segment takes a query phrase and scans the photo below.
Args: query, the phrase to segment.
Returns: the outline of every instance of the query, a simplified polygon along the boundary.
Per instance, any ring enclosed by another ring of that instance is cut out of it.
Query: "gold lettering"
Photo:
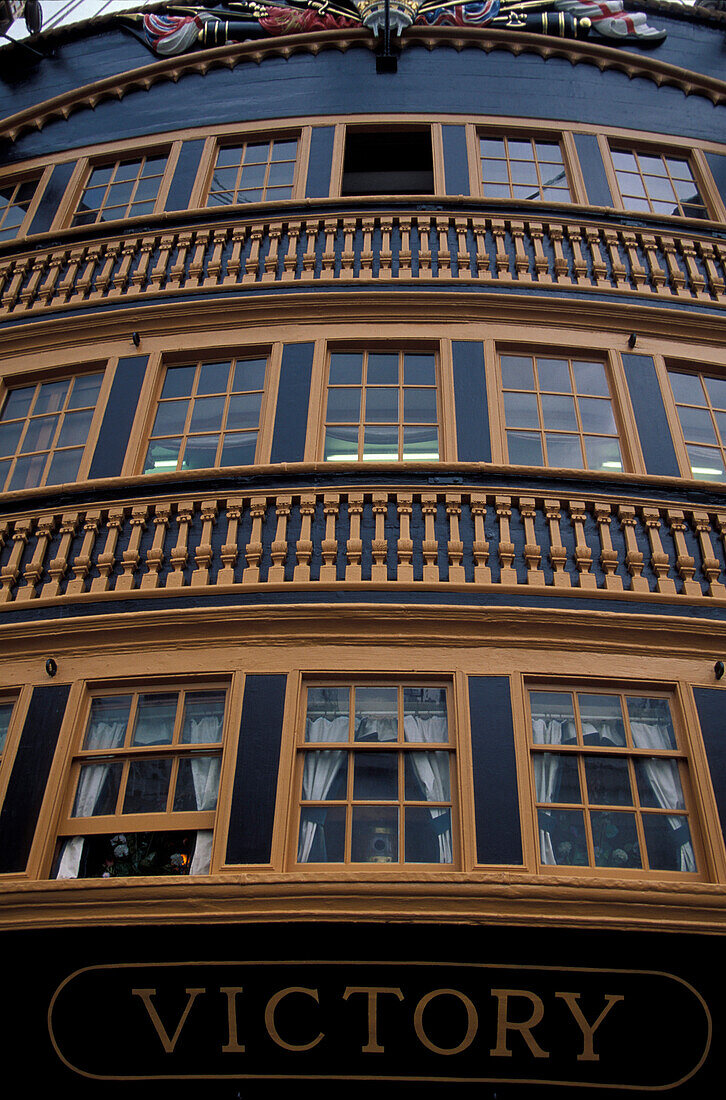
[[[324,1037],[324,1033],[320,1032],[317,1037],[307,1044],[292,1044],[282,1039],[277,1029],[275,1019],[275,1012],[280,1002],[289,995],[294,993],[307,995],[319,1003],[318,990],[301,987],[289,987],[279,991],[270,998],[265,1010],[265,1022],[268,1033],[275,1043],[284,1049],[294,1052],[303,1052],[311,1049],[319,1043]]]
[[[243,987],[220,987],[220,993],[226,994],[227,1000],[228,1032],[228,1042],[221,1048],[222,1052],[245,1053],[245,1045],[239,1043],[237,1023],[236,995],[243,993]]]
[[[623,995],[606,995],[606,1005],[594,1023],[589,1025],[578,1003],[580,994],[576,993],[556,992],[555,996],[565,1001],[581,1031],[583,1035],[583,1052],[578,1055],[578,1060],[590,1060],[595,1061],[599,1060],[599,1054],[594,1053],[593,1037],[596,1031],[612,1008],[614,1004],[625,999]]]
[[[147,1010],[149,1016],[164,1049],[165,1053],[169,1054],[173,1053],[186,1019],[197,996],[206,992],[206,988],[187,988],[186,992],[188,999],[187,1004],[172,1037],[170,1038],[151,999],[157,993],[157,989],[132,989],[130,993],[141,998]]]
[[[357,994],[367,994],[368,1002],[368,1043],[360,1049],[362,1053],[384,1053],[384,1047],[378,1043],[377,1030],[377,999],[379,994],[391,994],[396,996],[400,1002],[404,999],[401,989],[394,987],[347,987],[343,994],[343,999],[347,1000],[350,996]]]
[[[498,999],[497,1039],[496,1047],[490,1050],[491,1055],[497,1057],[512,1057],[512,1052],[507,1046],[507,1032],[511,1030],[520,1032],[534,1057],[539,1058],[548,1058],[550,1054],[542,1049],[531,1034],[531,1030],[542,1020],[544,1013],[544,1006],[541,998],[532,992],[524,990],[506,989],[492,989],[490,993]],[[510,1021],[508,1017],[508,1002],[510,997],[526,998],[532,1003],[532,1013],[528,1020],[521,1022]]]
[[[478,1028],[478,1016],[475,1006],[467,996],[461,992],[454,989],[436,989],[422,997],[415,1009],[414,1018],[414,1027],[419,1041],[428,1049],[438,1054],[447,1055],[458,1054],[469,1047],[476,1035]],[[444,1048],[434,1044],[426,1034],[423,1027],[423,1013],[425,1008],[433,999],[443,995],[448,995],[458,998],[464,1005],[467,1015],[467,1031],[462,1041],[455,1048]]]

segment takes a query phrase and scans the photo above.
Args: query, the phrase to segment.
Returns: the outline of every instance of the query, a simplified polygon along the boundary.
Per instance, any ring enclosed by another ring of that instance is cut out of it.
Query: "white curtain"
[[[685,803],[679,778],[677,762],[673,759],[649,758],[643,760],[644,769],[649,783],[658,804],[663,809],[685,809]],[[648,722],[631,720],[631,729],[636,747],[644,749],[667,750],[673,748],[670,730],[668,726],[655,722]],[[680,845],[679,870],[686,872],[696,872],[695,856],[690,838]],[[680,829],[687,820],[684,816],[668,815],[667,819],[670,826],[674,831]]]
[[[216,807],[221,761],[221,756],[191,757],[191,767],[196,806],[196,810],[212,810]],[[205,717],[198,721],[192,719],[190,744],[215,743],[221,739],[221,720],[219,716],[212,715]]]
[[[346,756],[345,751],[311,751],[306,754],[303,772],[302,794],[304,800],[324,801]],[[333,719],[322,717],[307,721],[307,741],[314,743],[348,742],[348,715],[341,715]],[[305,863],[309,861],[312,848],[318,828],[323,828],[321,823],[307,819],[301,822],[298,851],[298,863]]]
[[[548,752],[534,754],[534,768],[536,795],[537,802],[549,803],[555,801],[558,785],[560,766],[559,754]],[[551,745],[560,745],[563,741],[563,730],[567,733],[567,739],[575,736],[575,729],[572,721],[548,717],[533,717],[532,722],[534,744]],[[557,861],[549,832],[543,829],[539,829],[541,860],[546,865],[555,865]]]
[[[443,802],[450,800],[450,757],[447,751],[436,753],[411,753],[410,756],[417,779],[424,791],[427,800]],[[404,738],[407,742],[427,744],[446,744],[448,740],[448,727],[446,718],[438,714],[425,718],[407,713],[404,717]],[[447,824],[438,831],[439,863],[451,863],[453,857],[450,809],[432,806],[429,810],[436,830],[436,820],[445,815]]]

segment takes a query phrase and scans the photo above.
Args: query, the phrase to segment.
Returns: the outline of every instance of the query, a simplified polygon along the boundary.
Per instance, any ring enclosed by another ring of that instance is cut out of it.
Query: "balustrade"
[[[410,488],[333,489],[272,491],[222,497],[120,503],[52,513],[46,510],[0,520],[0,604],[4,610],[33,601],[81,601],[111,594],[116,597],[236,589],[370,587],[529,590],[695,601],[726,598],[726,510],[594,498],[567,499],[460,488],[416,491]]]

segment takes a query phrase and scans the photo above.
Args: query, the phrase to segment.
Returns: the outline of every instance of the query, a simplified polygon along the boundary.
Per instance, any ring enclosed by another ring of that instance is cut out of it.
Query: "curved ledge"
[[[28,129],[41,130],[49,121],[68,118],[74,111],[96,105],[109,98],[121,99],[130,92],[148,89],[162,80],[177,81],[189,72],[204,75],[212,68],[234,68],[242,62],[251,61],[258,64],[268,57],[288,57],[297,52],[317,53],[324,49],[346,50],[355,45],[362,45],[371,50],[375,49],[375,41],[369,31],[356,29],[320,31],[231,44],[163,60],[74,89],[14,114],[0,124],[0,137],[13,141]],[[642,55],[588,41],[558,38],[526,32],[488,28],[410,27],[402,41],[403,49],[419,44],[431,50],[440,45],[449,45],[458,50],[473,46],[487,51],[502,49],[517,55],[524,52],[537,54],[546,60],[554,56],[568,60],[573,64],[586,63],[594,65],[602,71],[613,69],[625,73],[629,78],[644,77],[659,85],[665,84],[678,88],[686,95],[702,95],[716,105],[726,102],[726,82]]]

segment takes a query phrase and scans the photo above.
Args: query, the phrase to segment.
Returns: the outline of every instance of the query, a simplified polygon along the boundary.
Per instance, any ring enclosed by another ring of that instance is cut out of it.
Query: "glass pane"
[[[219,441],[219,435],[213,435],[190,436],[186,443],[182,465],[182,469],[202,469],[215,467]]]
[[[147,813],[162,812],[166,811],[172,762],[170,758],[144,760],[132,760],[130,764],[122,812],[126,814],[131,813]]]
[[[437,461],[439,457],[438,430],[436,425],[417,427],[404,426],[403,431],[403,446],[402,457],[404,461]]]
[[[11,459],[0,460],[0,488],[3,488],[10,468],[11,463]]]
[[[717,444],[717,439],[711,414],[708,409],[701,409],[685,406],[678,406],[678,413],[685,440],[710,444]]]
[[[133,180],[139,175],[141,167],[141,160],[135,160],[124,163],[118,165],[114,174],[114,183]]]
[[[254,463],[257,445],[258,433],[253,432],[229,433],[225,434],[220,462],[220,466],[232,466],[249,465]]]
[[[538,428],[540,425],[536,394],[505,392],[504,396],[505,419],[507,427],[522,428]]]
[[[184,757],[179,763],[173,806],[174,812],[195,811],[210,811],[216,809],[221,759],[219,755]]]
[[[504,158],[505,154],[504,143],[503,139],[480,138],[480,155],[485,157]]]
[[[248,393],[230,397],[226,426],[228,428],[242,429],[247,428],[258,428],[262,397],[262,393]]]
[[[362,380],[362,366],[363,358],[362,353],[332,353],[330,362],[329,385],[360,385]]]
[[[638,748],[644,748],[668,750],[678,748],[669,705],[667,699],[627,696],[626,702],[634,744]]]
[[[548,865],[584,866],[588,864],[587,849],[582,811],[568,810],[545,810],[539,809],[538,814],[540,856],[542,863]]]
[[[700,378],[696,375],[668,372],[675,401],[693,405],[706,406],[706,400]]]
[[[351,387],[349,388],[330,388],[328,392],[327,412],[326,419],[328,423],[339,423],[358,424],[360,417],[361,389]]]
[[[615,471],[620,471],[623,467],[620,446],[618,440],[592,436],[585,436],[585,445],[588,468],[593,469],[599,469]]]
[[[221,167],[233,165],[237,165],[241,162],[244,150],[244,146],[230,146],[219,150],[217,158],[217,166]]]
[[[35,391],[35,387],[27,387],[25,388],[11,390],[5,403],[2,414],[2,420],[8,420],[25,417],[29,411],[32,399]]]
[[[626,742],[624,725],[619,697],[612,695],[578,694],[578,699],[585,745],[624,746]]]
[[[90,817],[115,813],[123,764],[117,763],[97,763],[81,766],[79,780],[71,817]]]
[[[581,470],[584,466],[581,443],[579,436],[561,434],[557,435],[547,434],[546,438],[547,458],[547,465],[554,467],[561,467]]]
[[[366,426],[364,440],[363,459],[367,461],[398,461],[398,430],[396,426],[389,427],[379,426]]]
[[[707,377],[704,381],[711,400],[715,408],[726,409],[726,380],[717,378]]]
[[[413,388],[407,387],[404,391],[404,423],[435,423],[437,419],[436,389],[428,388]]]
[[[570,431],[576,431],[578,427],[575,411],[574,399],[569,396],[558,396],[543,394],[541,398],[542,406],[543,423],[545,428],[550,429]]]
[[[410,801],[449,802],[451,797],[450,790],[450,757],[448,752],[413,752],[405,754],[404,763],[405,787],[405,799]]]
[[[172,740],[178,697],[176,692],[170,693],[141,694],[139,700],[134,731],[131,744],[139,746],[170,744]]]
[[[441,808],[413,807],[405,808],[405,863],[427,863],[450,864],[453,858],[450,810]]]
[[[154,442],[150,444],[144,464],[144,473],[152,473],[173,470],[177,469],[179,451],[182,439],[169,439],[161,442]]]
[[[590,815],[593,837],[595,866],[602,867],[629,868],[641,868],[642,862],[638,841],[634,814],[628,813],[600,811],[592,811]]]
[[[534,390],[534,371],[531,357],[502,355],[501,360],[502,384],[505,389]]]
[[[448,743],[449,738],[448,731],[446,690],[442,688],[414,687],[405,687],[403,693],[404,721],[404,741],[434,743]]]
[[[162,401],[159,405],[152,430],[151,436],[176,435],[183,432],[189,403],[185,400],[173,400],[171,401]]]
[[[4,749],[5,743],[9,726],[10,719],[13,709],[13,703],[8,704],[0,704],[0,754]]]
[[[0,456],[11,456],[15,454],[19,441],[23,426],[22,422],[18,421],[13,423],[5,424],[0,424]]]
[[[578,761],[576,755],[551,752],[540,752],[533,754],[536,800],[543,803],[559,803],[582,804],[579,778]]]
[[[70,398],[67,407],[73,409],[88,407],[94,408],[103,378],[103,374],[98,374],[77,376],[74,380]]]
[[[690,444],[686,447],[693,477],[708,480],[724,480],[724,466],[720,452],[714,448],[711,448]]]
[[[191,419],[189,431],[195,433],[220,430],[225,401],[224,397],[203,397],[195,401]]]
[[[585,768],[589,803],[605,805],[633,805],[633,799],[627,758],[615,756],[586,755],[585,760]]]
[[[56,444],[59,448],[86,443],[93,415],[93,410],[89,409],[83,411],[68,413],[63,419],[63,423]]]
[[[59,417],[55,415],[49,415],[30,420],[21,447],[21,453],[35,452],[41,450],[48,450],[53,442]]]
[[[337,427],[326,429],[324,452],[324,460],[329,461],[356,461],[358,456],[358,427],[347,428]]]
[[[266,359],[253,359],[236,362],[232,388],[234,392],[260,390],[264,388],[266,365]]]
[[[200,370],[200,374],[196,393],[201,395],[226,393],[229,379],[231,363],[228,361],[215,363],[202,363]]]
[[[507,438],[509,461],[513,464],[539,466],[543,465],[542,447],[541,436],[537,433],[508,431]]]
[[[111,749],[123,746],[132,699],[131,695],[100,697],[93,699],[83,745],[83,750],[96,749]]]
[[[41,483],[47,460],[47,455],[43,455],[24,458],[19,458],[16,462],[8,488],[11,490],[38,487]]]
[[[184,703],[184,713],[181,739],[181,743],[216,743],[221,741],[225,706],[225,691],[220,691],[187,692]]]
[[[271,159],[274,161],[288,161],[295,160],[297,153],[297,140],[289,140],[287,141],[275,141],[272,148]]]
[[[511,178],[514,183],[519,183],[533,185],[535,191],[538,191],[537,169],[533,163],[517,162],[512,162],[510,166],[511,170]]]
[[[660,758],[636,758],[635,763],[636,776],[641,807],[680,810],[686,808],[676,760]]]
[[[304,807],[301,810],[297,861],[300,863],[343,863],[345,855],[345,830],[346,808],[342,806]]]
[[[398,757],[397,753],[379,752],[359,752],[354,754],[353,798],[357,800],[396,800],[398,796]]]
[[[349,688],[320,687],[318,688],[309,688],[307,694],[307,714],[305,740],[313,742],[332,741],[347,742],[349,738]]]
[[[353,862],[386,864],[398,862],[398,809],[394,807],[361,807],[353,806],[351,858]]]
[[[392,388],[367,388],[366,395],[365,417],[366,423],[387,422],[397,423],[398,418],[398,389]]]
[[[606,399],[580,397],[579,406],[584,432],[591,433],[616,434],[617,430],[610,401]]]
[[[303,801],[339,801],[347,799],[347,784],[348,756],[347,752],[323,750],[319,752],[308,752],[305,757],[303,773],[302,796]],[[339,741],[340,735],[333,726],[318,732],[328,734]]]
[[[681,815],[643,814],[643,821],[648,859],[650,868],[656,870],[677,871],[694,873],[697,869],[687,817]]]
[[[198,834],[194,831],[176,832],[163,831],[91,836],[85,837],[78,878],[104,877],[130,877],[154,875],[183,875],[189,873]]]
[[[405,385],[435,385],[435,357],[430,354],[424,354],[404,353],[403,380]]]
[[[572,694],[563,692],[533,692],[529,695],[533,730],[533,743],[538,744],[572,743],[576,742],[574,719],[574,708]]]
[[[46,484],[51,485],[65,484],[76,480],[83,452],[82,448],[56,452],[51,460],[46,479]]]
[[[384,687],[355,687],[355,709],[354,736],[356,741],[370,741],[379,742],[396,741],[398,734],[398,691],[396,687]]]
[[[271,164],[268,175],[268,187],[279,187],[282,185],[291,185],[294,173],[294,163],[286,163]]]
[[[161,396],[163,398],[172,398],[189,396],[192,392],[192,388],[195,372],[195,366],[186,366],[182,367],[167,368],[165,380]]]
[[[606,372],[603,364],[595,362],[573,361],[573,369],[576,387],[578,394],[590,396],[610,396]]]

